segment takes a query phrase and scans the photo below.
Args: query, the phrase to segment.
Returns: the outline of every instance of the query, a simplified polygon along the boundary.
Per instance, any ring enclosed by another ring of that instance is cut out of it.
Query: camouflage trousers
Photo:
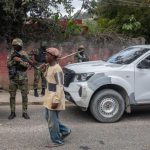
[[[17,89],[20,89],[22,97],[22,107],[23,113],[26,113],[27,112],[28,100],[28,95],[27,97],[28,93],[28,81],[26,80],[10,80],[9,90],[10,96],[10,106],[11,112],[15,112],[16,99],[16,95]]]
[[[43,74],[44,73],[39,72],[36,70],[34,70],[34,89],[38,89],[38,85],[41,77],[42,83],[41,81],[42,85],[42,88],[46,88],[46,80]]]

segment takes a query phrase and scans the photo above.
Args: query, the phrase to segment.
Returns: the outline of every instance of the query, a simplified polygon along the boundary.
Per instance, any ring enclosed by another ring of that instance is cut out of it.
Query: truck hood
[[[122,68],[126,65],[114,64],[103,61],[99,60],[100,61],[93,61],[78,63],[72,64],[65,66],[65,68],[75,71],[75,73],[81,73],[96,72],[105,72],[117,70],[123,69]]]

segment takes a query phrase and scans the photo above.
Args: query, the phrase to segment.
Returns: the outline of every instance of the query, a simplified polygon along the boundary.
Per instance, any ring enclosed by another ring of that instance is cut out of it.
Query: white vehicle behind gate
[[[103,122],[115,122],[119,120],[125,111],[129,113],[131,112],[131,105],[150,104],[150,49],[150,45],[139,45],[137,46],[133,46],[121,51],[110,58],[106,62],[102,61],[93,61],[81,63],[72,64],[68,65],[64,68],[65,80],[65,90],[66,98],[70,101],[74,102],[78,106],[82,108],[82,110],[86,110],[89,108],[92,114],[98,121]]]

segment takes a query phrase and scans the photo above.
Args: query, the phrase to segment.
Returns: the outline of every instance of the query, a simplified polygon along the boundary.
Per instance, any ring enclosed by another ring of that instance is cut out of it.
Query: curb
[[[43,101],[39,99],[38,99],[34,101],[28,100],[28,105],[43,105]],[[5,106],[10,105],[10,102],[8,101],[1,101],[0,99],[0,106]],[[70,105],[74,103],[70,103],[72,102],[66,100],[66,105]],[[22,105],[22,101],[18,101],[20,102],[16,101],[16,105]],[[6,91],[0,89],[0,94],[2,92],[6,93]],[[32,91],[29,93],[32,94]],[[7,91],[7,93],[8,93],[8,92]]]

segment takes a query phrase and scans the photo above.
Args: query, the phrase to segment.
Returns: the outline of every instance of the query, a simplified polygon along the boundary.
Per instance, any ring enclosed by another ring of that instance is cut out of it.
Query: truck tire
[[[122,96],[117,92],[111,89],[105,89],[101,91],[96,93],[92,99],[91,103],[90,104],[90,110],[95,119],[99,121],[99,122],[108,123],[112,123],[118,121],[122,116],[124,112],[125,108],[125,102]]]

